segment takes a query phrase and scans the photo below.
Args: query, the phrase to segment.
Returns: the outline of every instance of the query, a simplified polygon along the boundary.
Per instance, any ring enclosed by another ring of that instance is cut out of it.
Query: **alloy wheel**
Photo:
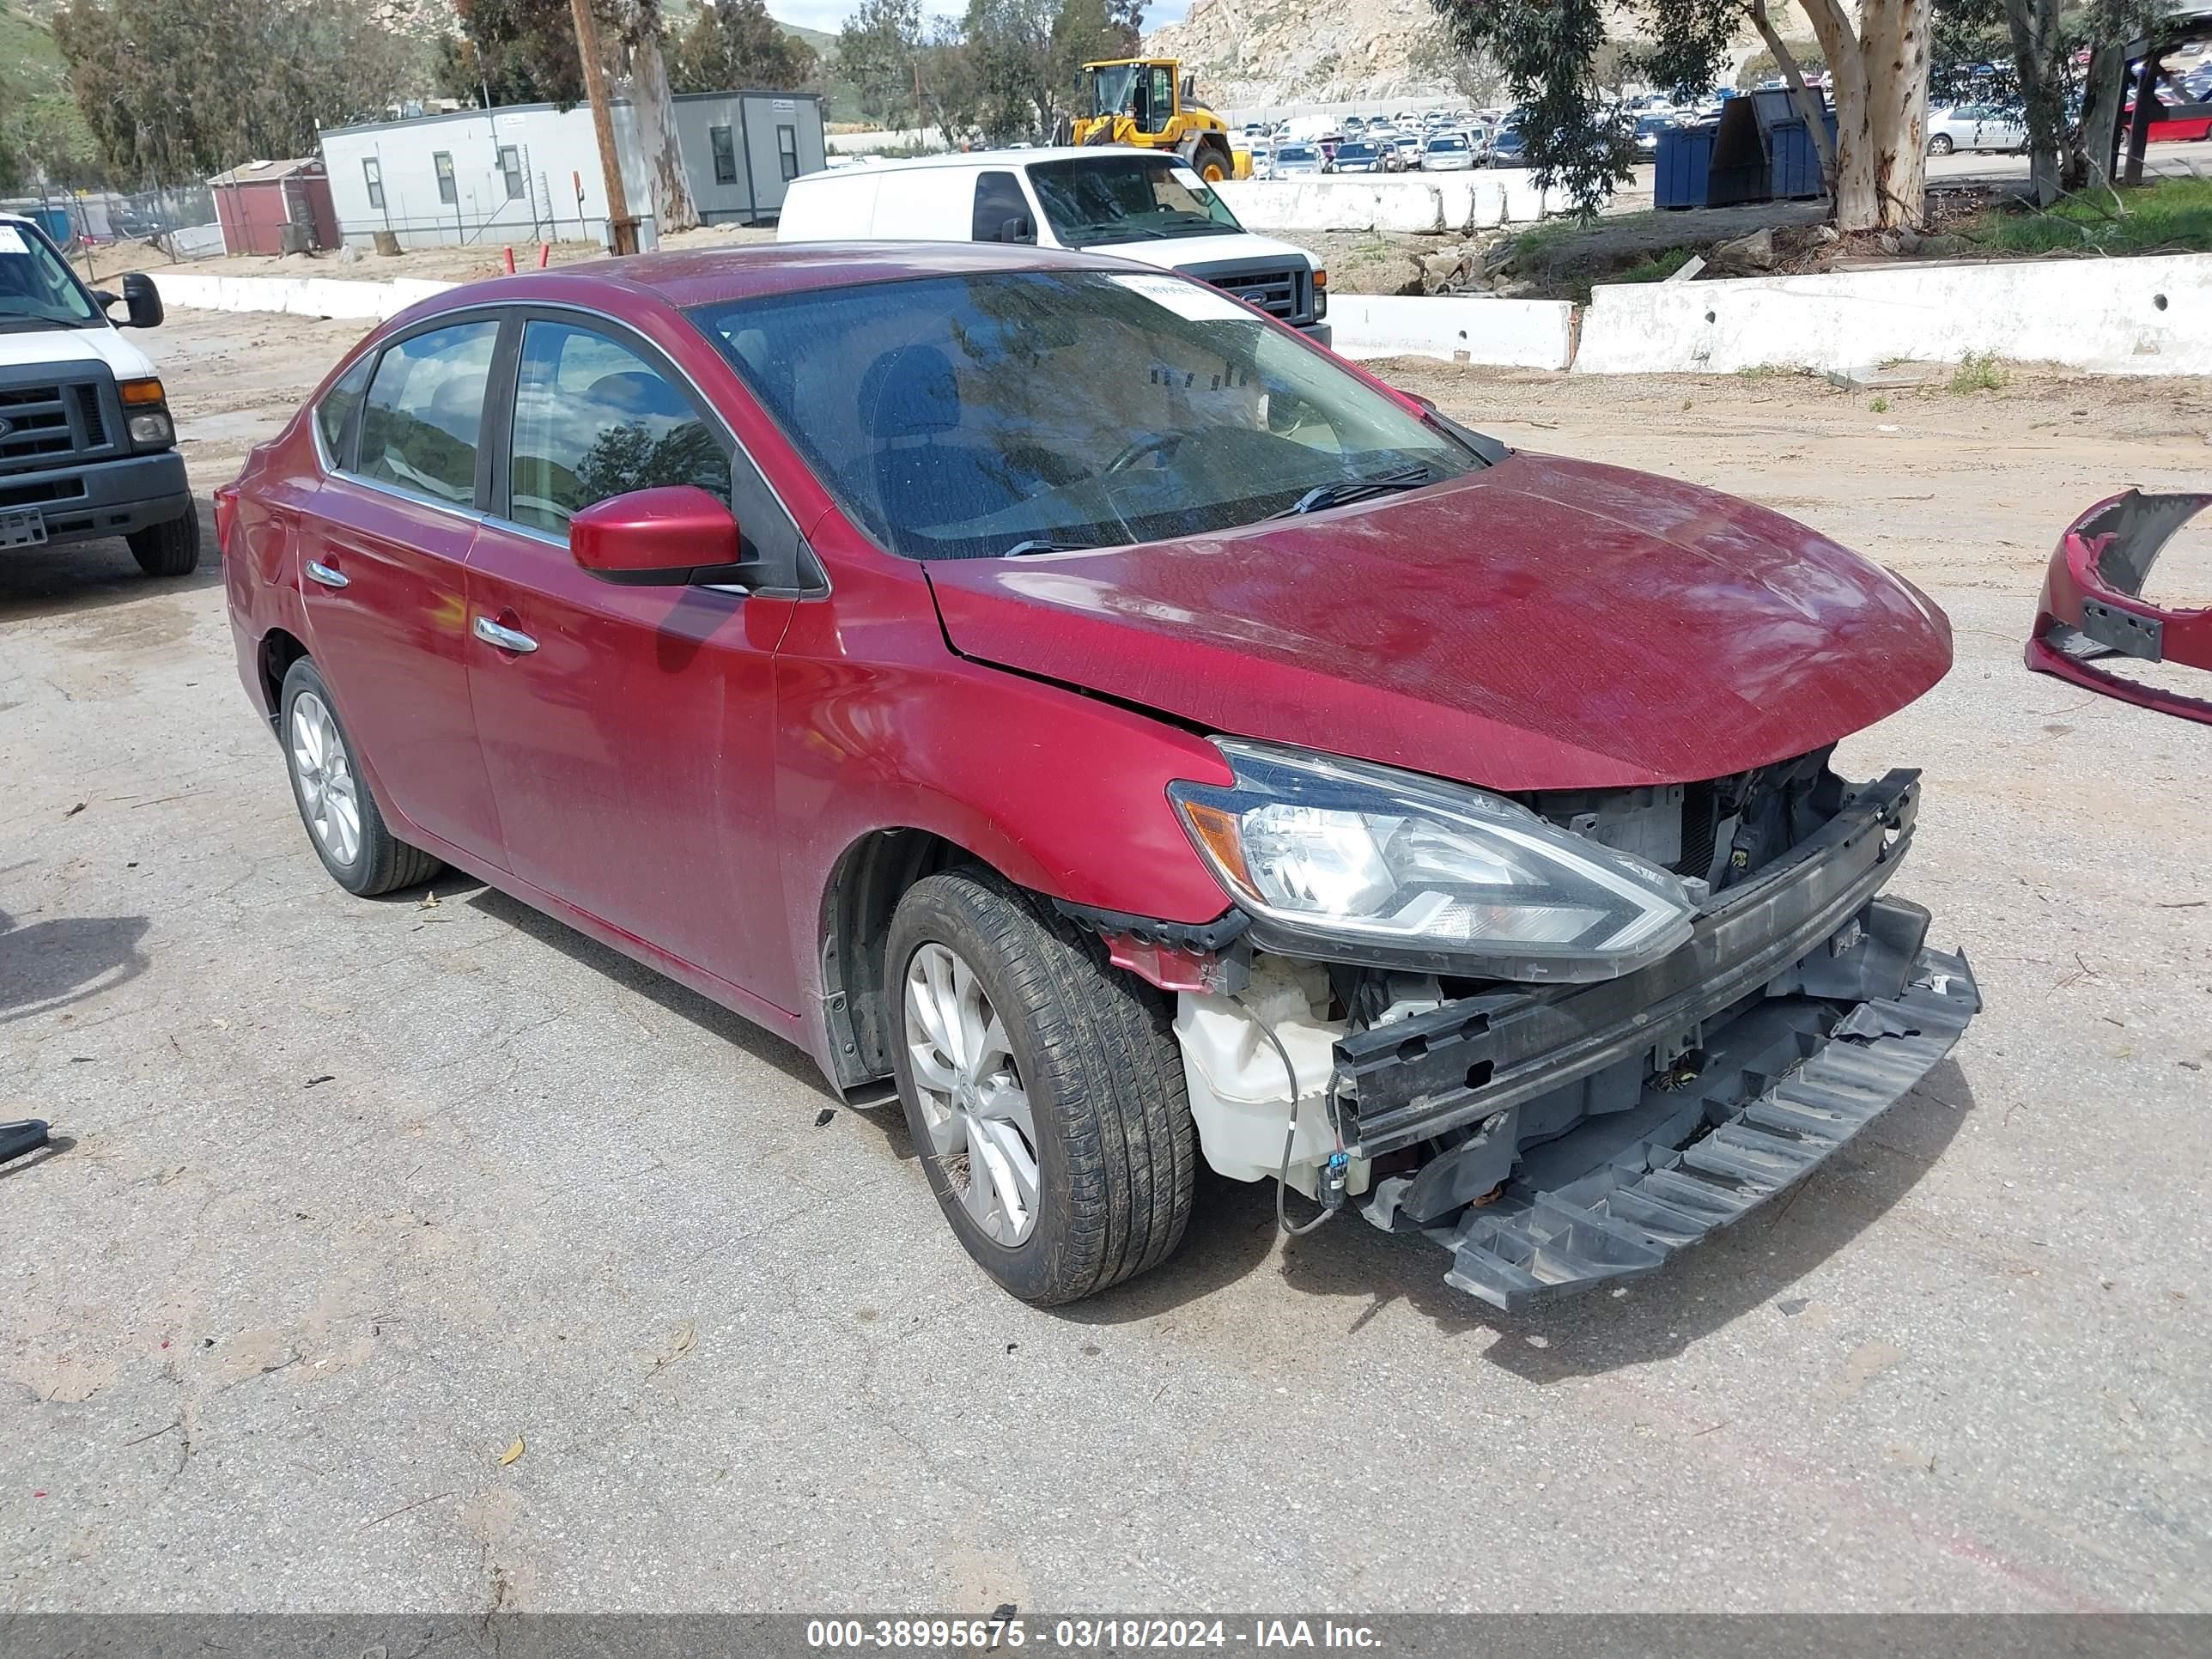
[[[291,712],[289,757],[305,817],[314,837],[326,855],[338,865],[350,866],[358,858],[362,844],[362,819],[356,781],[342,736],[328,708],[316,693],[304,690],[294,701]]]
[[[1006,1026],[977,976],[964,958],[942,943],[926,942],[915,951],[905,969],[906,1034],[913,1077],[930,1140],[929,1155],[941,1161],[951,1187],[971,1218],[994,1243],[1012,1248],[1026,1241],[1036,1224],[1039,1183],[1036,1134],[1030,1099],[1011,1048]]]

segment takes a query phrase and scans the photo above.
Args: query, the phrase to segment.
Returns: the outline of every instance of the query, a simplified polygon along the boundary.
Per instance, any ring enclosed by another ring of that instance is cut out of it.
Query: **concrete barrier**
[[[1483,170],[1431,175],[1302,177],[1283,179],[1228,181],[1216,187],[1247,228],[1255,231],[1384,231],[1418,234],[1449,234],[1537,220],[1555,204],[1525,170]]]
[[[457,285],[450,283],[425,279],[397,278],[382,281],[361,281],[322,277],[246,276],[158,271],[151,274],[166,307],[234,312],[271,312],[319,318],[382,320],[421,300]]]
[[[1475,364],[1561,370],[1570,367],[1574,354],[1575,307],[1570,302],[1450,296],[1376,296],[1348,295],[1332,297],[1330,313],[1335,350],[1353,359],[1417,356]]]
[[[1954,264],[1786,277],[1597,287],[1584,318],[1575,369],[1589,374],[1721,371],[1771,366],[1823,371],[1848,369],[1897,359],[1951,362],[1984,354],[2021,362],[2046,362],[2099,374],[2212,374],[2212,254]]]

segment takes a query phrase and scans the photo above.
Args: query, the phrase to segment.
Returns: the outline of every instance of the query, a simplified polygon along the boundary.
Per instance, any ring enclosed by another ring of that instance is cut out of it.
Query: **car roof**
[[[682,308],[779,294],[935,276],[1035,270],[1131,270],[1131,262],[1098,254],[997,243],[856,241],[811,243],[793,242],[599,258],[520,275],[495,276],[453,289],[438,296],[434,307],[498,300],[518,304],[651,297]]]
[[[1160,158],[1173,163],[1182,159],[1170,152],[1124,145],[1058,146],[946,153],[921,156],[864,162],[865,174],[948,167],[981,167],[1000,168],[1105,155]],[[839,169],[840,176],[854,176],[850,169]]]

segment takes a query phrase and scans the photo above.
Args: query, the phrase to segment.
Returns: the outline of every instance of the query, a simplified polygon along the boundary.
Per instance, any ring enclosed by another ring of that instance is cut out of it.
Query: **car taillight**
[[[238,500],[238,487],[233,483],[218,487],[213,495],[214,518],[218,550],[226,556],[229,556],[228,540],[231,529],[236,516]]]

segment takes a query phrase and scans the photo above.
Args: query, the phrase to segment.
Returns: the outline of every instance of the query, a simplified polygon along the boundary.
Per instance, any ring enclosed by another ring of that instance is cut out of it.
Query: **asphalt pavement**
[[[1070,1310],[1026,1310],[975,1272],[937,1213],[896,1114],[844,1109],[798,1052],[510,899],[458,877],[376,902],[348,898],[311,856],[274,743],[237,686],[216,562],[179,585],[143,580],[120,545],[11,555],[0,565],[0,1115],[51,1117],[64,1148],[0,1173],[0,1609],[1455,1609],[2212,1610],[2212,1354],[2203,1171],[2212,1164],[2212,833],[2205,732],[2021,672],[2018,648],[2044,551],[2100,479],[2201,479],[2208,404],[2202,386],[1898,398],[1887,413],[1814,382],[1483,377],[1430,368],[1421,388],[1511,440],[1669,470],[1747,491],[1899,564],[1953,611],[1961,662],[1936,693],[1844,750],[1848,766],[1929,769],[1917,848],[1896,889],[1935,908],[1935,940],[1970,951],[1990,1006],[1950,1061],[1790,1200],[1615,1293],[1508,1319],[1444,1286],[1442,1254],[1346,1219],[1285,1246],[1267,1189],[1206,1180],[1187,1245],[1165,1270]],[[342,325],[183,313],[155,340],[204,499],[350,337]]]

